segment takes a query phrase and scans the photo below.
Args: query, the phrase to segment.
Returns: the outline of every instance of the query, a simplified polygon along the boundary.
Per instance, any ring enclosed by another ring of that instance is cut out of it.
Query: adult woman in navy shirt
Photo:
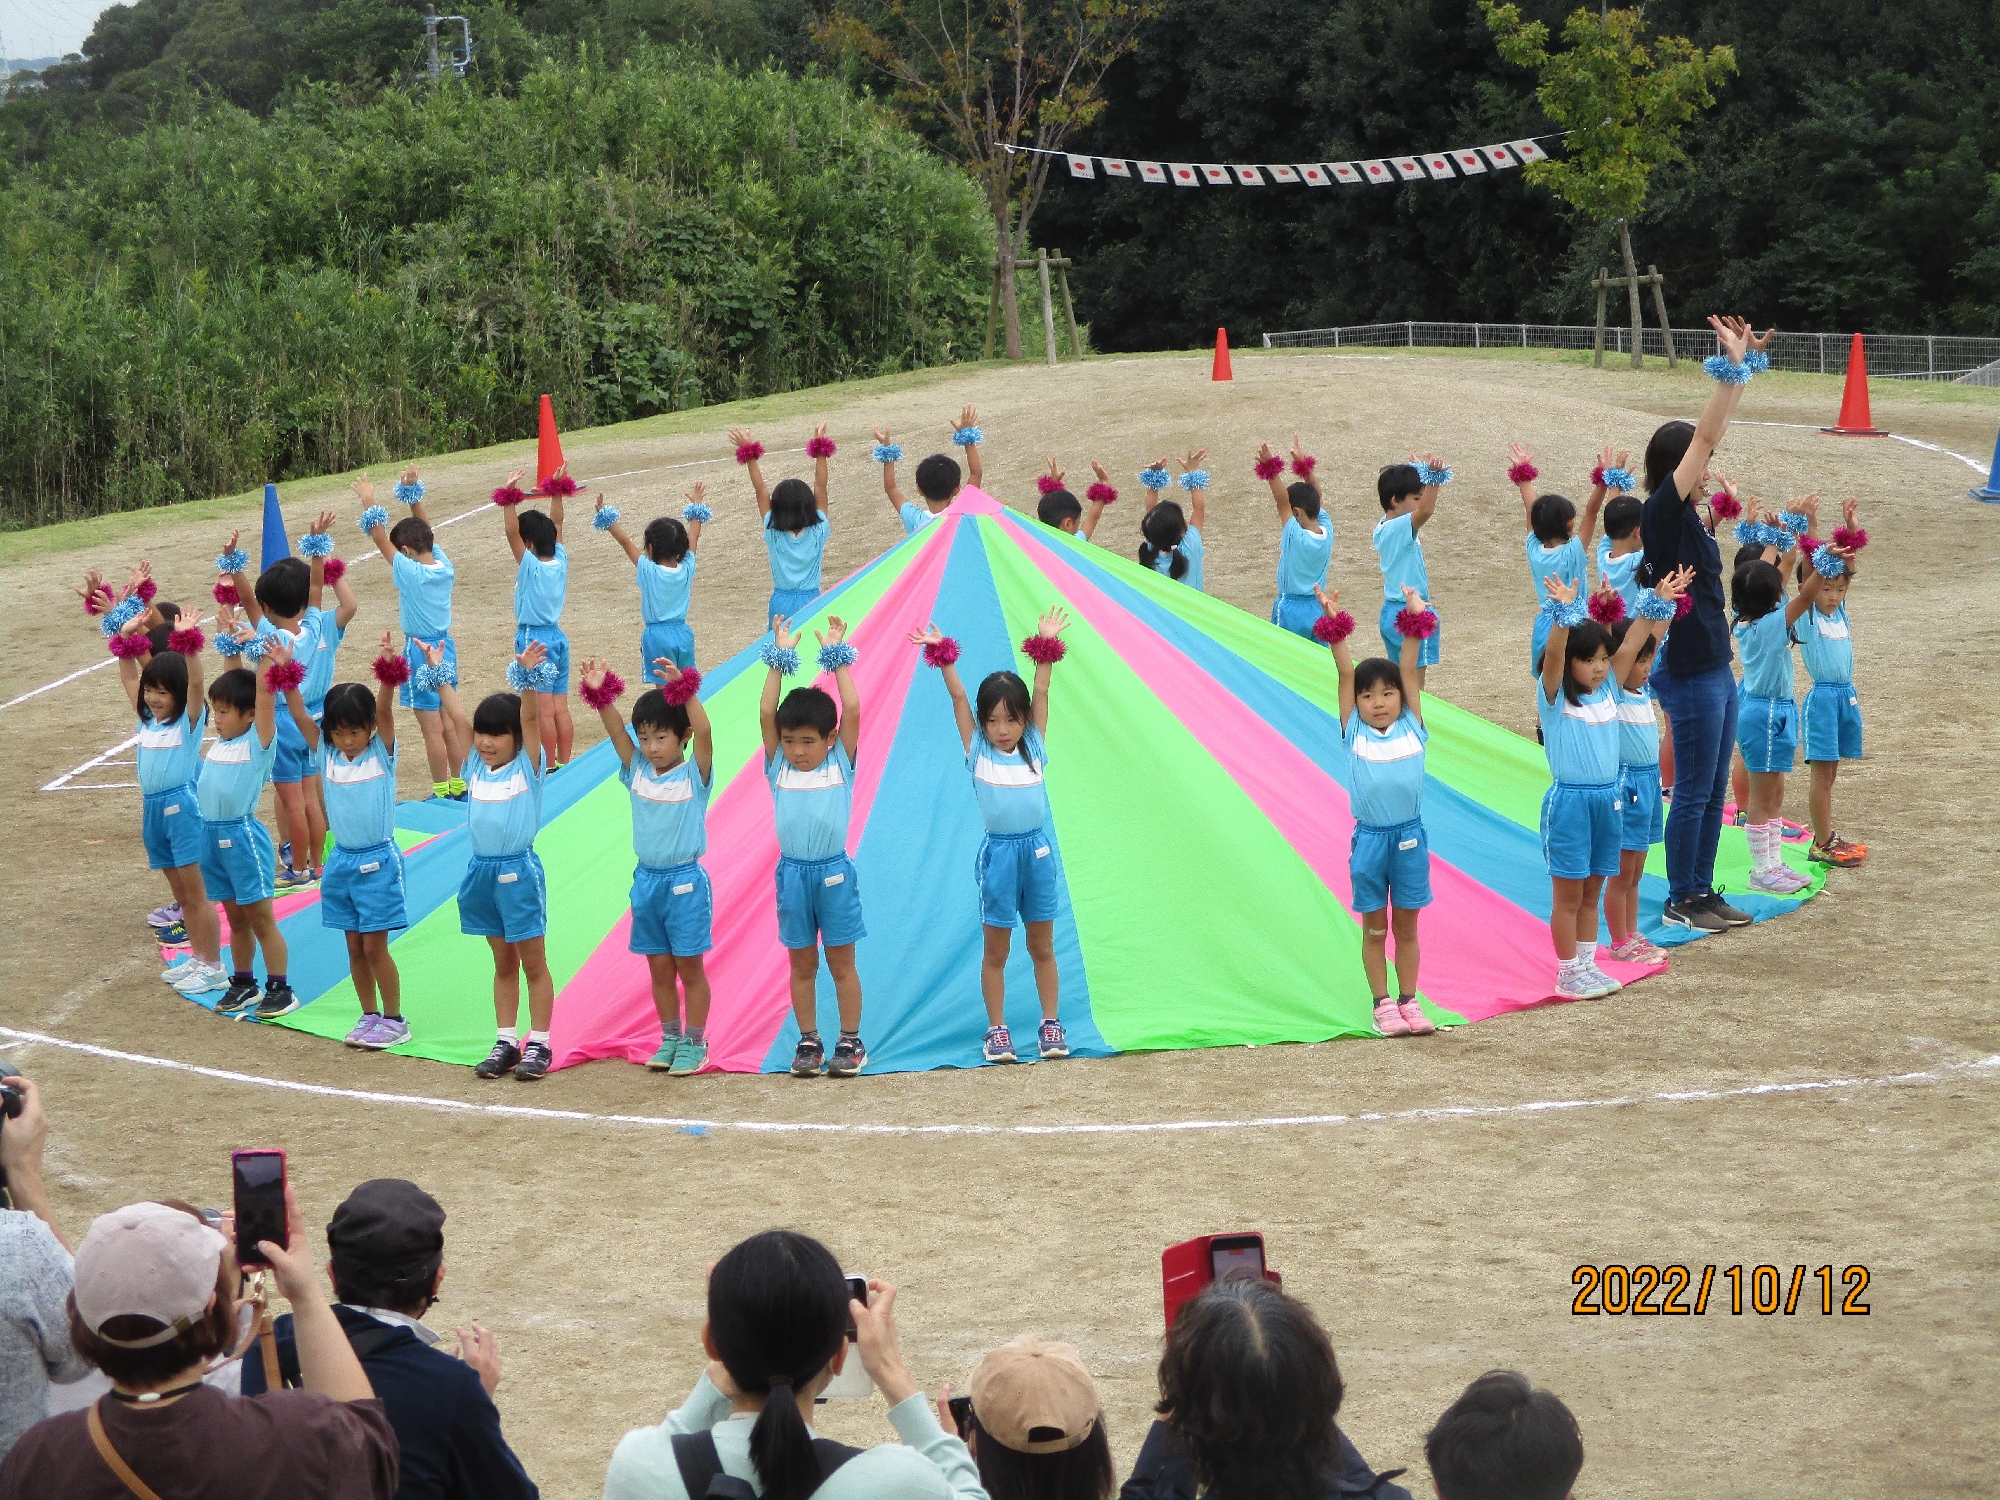
[[[1640,518],[1646,580],[1649,584],[1683,566],[1694,568],[1690,611],[1673,623],[1651,680],[1657,698],[1670,719],[1675,765],[1675,793],[1666,823],[1665,839],[1670,895],[1663,914],[1666,923],[1709,933],[1749,923],[1751,915],[1723,901],[1714,888],[1714,869],[1736,729],[1738,703],[1720,550],[1699,512],[1708,464],[1740,401],[1748,373],[1735,380],[1719,379],[1697,424],[1677,420],[1660,426],[1648,444],[1644,462],[1649,493]],[[1743,367],[1746,354],[1762,354],[1772,334],[1754,335],[1745,320],[1710,316],[1728,366]]]

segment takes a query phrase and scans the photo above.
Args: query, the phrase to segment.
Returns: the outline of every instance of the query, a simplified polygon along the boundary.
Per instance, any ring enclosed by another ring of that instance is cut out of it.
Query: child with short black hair
[[[697,550],[703,525],[712,519],[712,510],[705,500],[705,486],[697,480],[687,492],[679,520],[661,515],[647,524],[643,534],[643,549],[622,526],[619,509],[606,505],[602,491],[597,494],[593,522],[596,530],[608,532],[632,561],[641,602],[642,628],[640,647],[642,680],[653,683],[664,682],[656,663],[664,657],[685,672],[695,668],[695,640],[686,618],[699,561]]]
[[[1039,495],[1037,515],[1041,522],[1073,536],[1080,535],[1086,542],[1091,541],[1107,506],[1117,500],[1117,491],[1110,485],[1108,473],[1099,461],[1089,460],[1096,479],[1087,489],[1088,508],[1065,486],[1066,472],[1054,456],[1046,456],[1047,471],[1037,480]]]
[[[1330,515],[1323,507],[1321,491],[1314,475],[1317,460],[1303,451],[1299,433],[1292,433],[1290,465],[1296,480],[1288,486],[1281,480],[1286,464],[1265,442],[1260,444],[1254,470],[1259,478],[1268,483],[1281,529],[1275,596],[1270,615],[1271,622],[1296,635],[1311,638],[1320,614],[1316,593],[1325,583],[1334,544],[1334,530]]]
[[[1472,1382],[1438,1420],[1425,1439],[1425,1457],[1440,1500],[1569,1500],[1585,1457],[1577,1422],[1566,1406],[1550,1392],[1533,1388],[1523,1374],[1495,1369]]]
[[[790,1070],[794,1076],[855,1076],[868,1058],[860,1033],[862,994],[853,945],[866,935],[855,866],[846,849],[862,706],[850,670],[858,654],[846,640],[847,623],[831,615],[819,640],[818,668],[834,677],[840,703],[815,684],[794,689],[779,702],[783,679],[798,672],[797,638],[781,614],[772,620],[773,638],[760,651],[768,672],[759,704],[766,774],[773,791],[780,858],[776,872],[779,936],[790,957],[790,993],[800,1037]],[[836,990],[841,1031],[830,1062],[816,1027],[816,989],[821,947]]]
[[[1059,974],[1052,935],[1059,909],[1060,857],[1046,830],[1050,817],[1044,778],[1052,666],[1067,653],[1060,636],[1069,623],[1066,611],[1057,605],[1041,615],[1036,632],[1021,644],[1035,665],[1032,690],[1013,670],[1001,669],[982,678],[975,705],[968,697],[955,665],[960,646],[933,623],[909,636],[929,665],[940,670],[948,693],[986,832],[974,866],[980,890],[983,943],[981,986],[989,1024],[981,1052],[987,1063],[1010,1063],[1018,1060],[1005,1016],[1005,972],[1014,924],[1023,924],[1042,1014],[1038,1035],[1038,1053],[1045,1061],[1070,1055],[1065,1031],[1059,1019]]]
[[[1525,542],[1525,553],[1538,604],[1531,644],[1531,671],[1538,676],[1542,673],[1543,650],[1550,630],[1550,580],[1560,580],[1570,588],[1572,600],[1585,594],[1589,537],[1606,487],[1594,479],[1583,530],[1579,535],[1575,505],[1562,495],[1537,493],[1534,482],[1538,477],[1531,448],[1518,442],[1510,445],[1508,477],[1515,484],[1523,501],[1529,532]]]
[[[828,536],[828,461],[837,450],[834,441],[826,435],[827,423],[819,423],[804,448],[815,464],[812,485],[792,477],[782,480],[774,487],[767,487],[760,466],[765,449],[746,428],[730,428],[729,439],[736,447],[736,461],[748,470],[761,516],[773,587],[765,617],[791,617],[803,611],[821,592],[822,563]]]
[[[1862,720],[1853,679],[1853,649],[1846,607],[1847,592],[1855,572],[1855,556],[1867,543],[1867,532],[1858,526],[1858,503],[1850,498],[1843,506],[1843,525],[1833,532],[1833,543],[1848,550],[1842,571],[1821,581],[1810,612],[1798,629],[1800,657],[1812,681],[1802,707],[1802,740],[1810,777],[1810,812],[1813,840],[1808,856],[1813,862],[1844,868],[1855,868],[1866,859],[1867,846],[1843,840],[1834,831],[1832,804],[1834,785],[1842,761],[1863,759]]]
[[[963,486],[965,476],[957,462],[942,453],[928,456],[916,466],[915,481],[923,505],[911,503],[897,485],[896,466],[903,456],[902,446],[894,442],[888,428],[875,428],[873,458],[882,465],[884,490],[907,535],[914,534],[950,505]],[[967,403],[952,426],[952,442],[964,452],[971,484],[977,489],[982,485],[983,472],[979,445],[983,439],[975,407]]]
[[[574,730],[567,703],[570,672],[569,641],[560,623],[566,600],[568,555],[562,540],[566,500],[578,487],[563,465],[536,487],[549,499],[548,513],[522,507],[528,495],[517,486],[525,471],[516,471],[491,497],[503,514],[506,538],[517,566],[513,605],[517,625],[512,649],[518,657],[532,641],[541,643],[545,657],[536,671],[537,715],[549,752],[548,771],[560,770],[573,756]]]
[[[1667,955],[1641,935],[1637,928],[1639,888],[1651,847],[1662,839],[1664,830],[1660,777],[1660,733],[1648,680],[1657,658],[1657,648],[1673,618],[1671,603],[1648,589],[1637,596],[1636,614],[1609,623],[1609,646],[1615,661],[1625,660],[1627,639],[1636,633],[1644,636],[1622,673],[1615,672],[1608,680],[1619,731],[1620,862],[1617,873],[1608,877],[1603,894],[1603,912],[1612,940],[1606,956],[1619,961],[1644,964],[1663,963]],[[1596,598],[1620,609],[1625,606],[1615,593],[1605,591]]]
[[[1378,476],[1378,501],[1384,513],[1371,535],[1382,573],[1384,599],[1377,623],[1387,660],[1400,660],[1404,642],[1395,622],[1404,615],[1408,591],[1428,599],[1430,586],[1420,532],[1434,514],[1442,486],[1452,480],[1452,471],[1434,454],[1411,454],[1409,462],[1385,467]],[[1435,611],[1429,612],[1430,632],[1421,639],[1414,668],[1414,688],[1421,690],[1429,667],[1441,658]]]
[[[621,765],[619,778],[630,794],[634,850],[637,860],[630,896],[629,951],[647,958],[653,1002],[661,1025],[661,1043],[646,1067],[680,1077],[697,1073],[707,1059],[706,1030],[711,994],[703,956],[712,949],[712,887],[700,859],[706,848],[705,815],[712,787],[713,729],[698,695],[701,675],[662,656],[655,668],[664,686],[641,693],[633,708],[630,733],[616,705],[624,686],[604,661],[585,662],[580,681],[584,699],[597,709]]]
[[[1143,539],[1137,555],[1142,565],[1199,591],[1204,591],[1204,546],[1201,528],[1205,520],[1205,494],[1210,480],[1207,471],[1199,467],[1207,450],[1191,450],[1179,461],[1182,471],[1179,482],[1189,499],[1186,511],[1179,502],[1159,499],[1170,480],[1164,456],[1138,475],[1147,497],[1141,527]]]

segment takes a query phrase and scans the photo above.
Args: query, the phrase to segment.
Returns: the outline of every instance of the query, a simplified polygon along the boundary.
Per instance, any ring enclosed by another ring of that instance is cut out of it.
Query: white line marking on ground
[[[1046,1125],[956,1123],[908,1125],[856,1123],[770,1122],[610,1114],[479,1103],[434,1097],[342,1088],[211,1068],[0,1026],[0,1036],[102,1058],[290,1092],[459,1113],[706,1131],[730,1129],[758,1133],[901,1135],[1088,1135],[1237,1130],[1427,1120],[1469,1119],[1538,1114],[1653,1103],[1685,1103],[1827,1091],[1846,1088],[1935,1083],[1954,1077],[2000,1076],[2000,1054],[1911,1073],[1865,1078],[1835,1078],[1786,1083],[1772,1082],[1727,1089],[1697,1089],[1595,1099],[1540,1101],[1493,1105],[1435,1106],[1387,1112],[1266,1117],[1236,1120],[1183,1120],[1131,1124],[1078,1122]]]
[[[66,790],[80,790],[103,789],[99,787],[72,787],[68,785],[74,778],[88,771],[111,762],[112,758],[125,750],[135,747],[138,743],[138,734],[134,735],[97,756],[86,761],[41,787],[39,791],[48,792]],[[116,784],[137,786],[135,782],[128,784]]]
[[[1894,433],[1884,433],[1894,440],[1925,450],[1953,458],[1967,465],[1981,475],[1990,477],[1989,467],[1978,460],[1931,443]],[[1736,419],[1730,425],[1789,428],[1799,430],[1826,431],[1815,424],[1790,423]]]

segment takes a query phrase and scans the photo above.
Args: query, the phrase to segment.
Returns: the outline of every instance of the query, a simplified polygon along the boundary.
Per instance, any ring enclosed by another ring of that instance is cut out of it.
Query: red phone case
[[[1237,1231],[1228,1233],[1203,1235],[1166,1247],[1162,1253],[1163,1296],[1166,1327],[1171,1328],[1180,1307],[1197,1294],[1213,1280],[1211,1248],[1215,1240],[1253,1237],[1263,1246],[1261,1231]],[[1269,1267],[1267,1257],[1264,1278],[1275,1285],[1282,1285],[1280,1274]]]

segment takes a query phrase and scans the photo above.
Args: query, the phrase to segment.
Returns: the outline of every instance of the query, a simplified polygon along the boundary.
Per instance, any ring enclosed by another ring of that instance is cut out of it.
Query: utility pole
[[[425,30],[426,68],[430,80],[435,83],[440,75],[438,40],[439,17],[433,4],[425,3],[423,10],[423,17]]]

